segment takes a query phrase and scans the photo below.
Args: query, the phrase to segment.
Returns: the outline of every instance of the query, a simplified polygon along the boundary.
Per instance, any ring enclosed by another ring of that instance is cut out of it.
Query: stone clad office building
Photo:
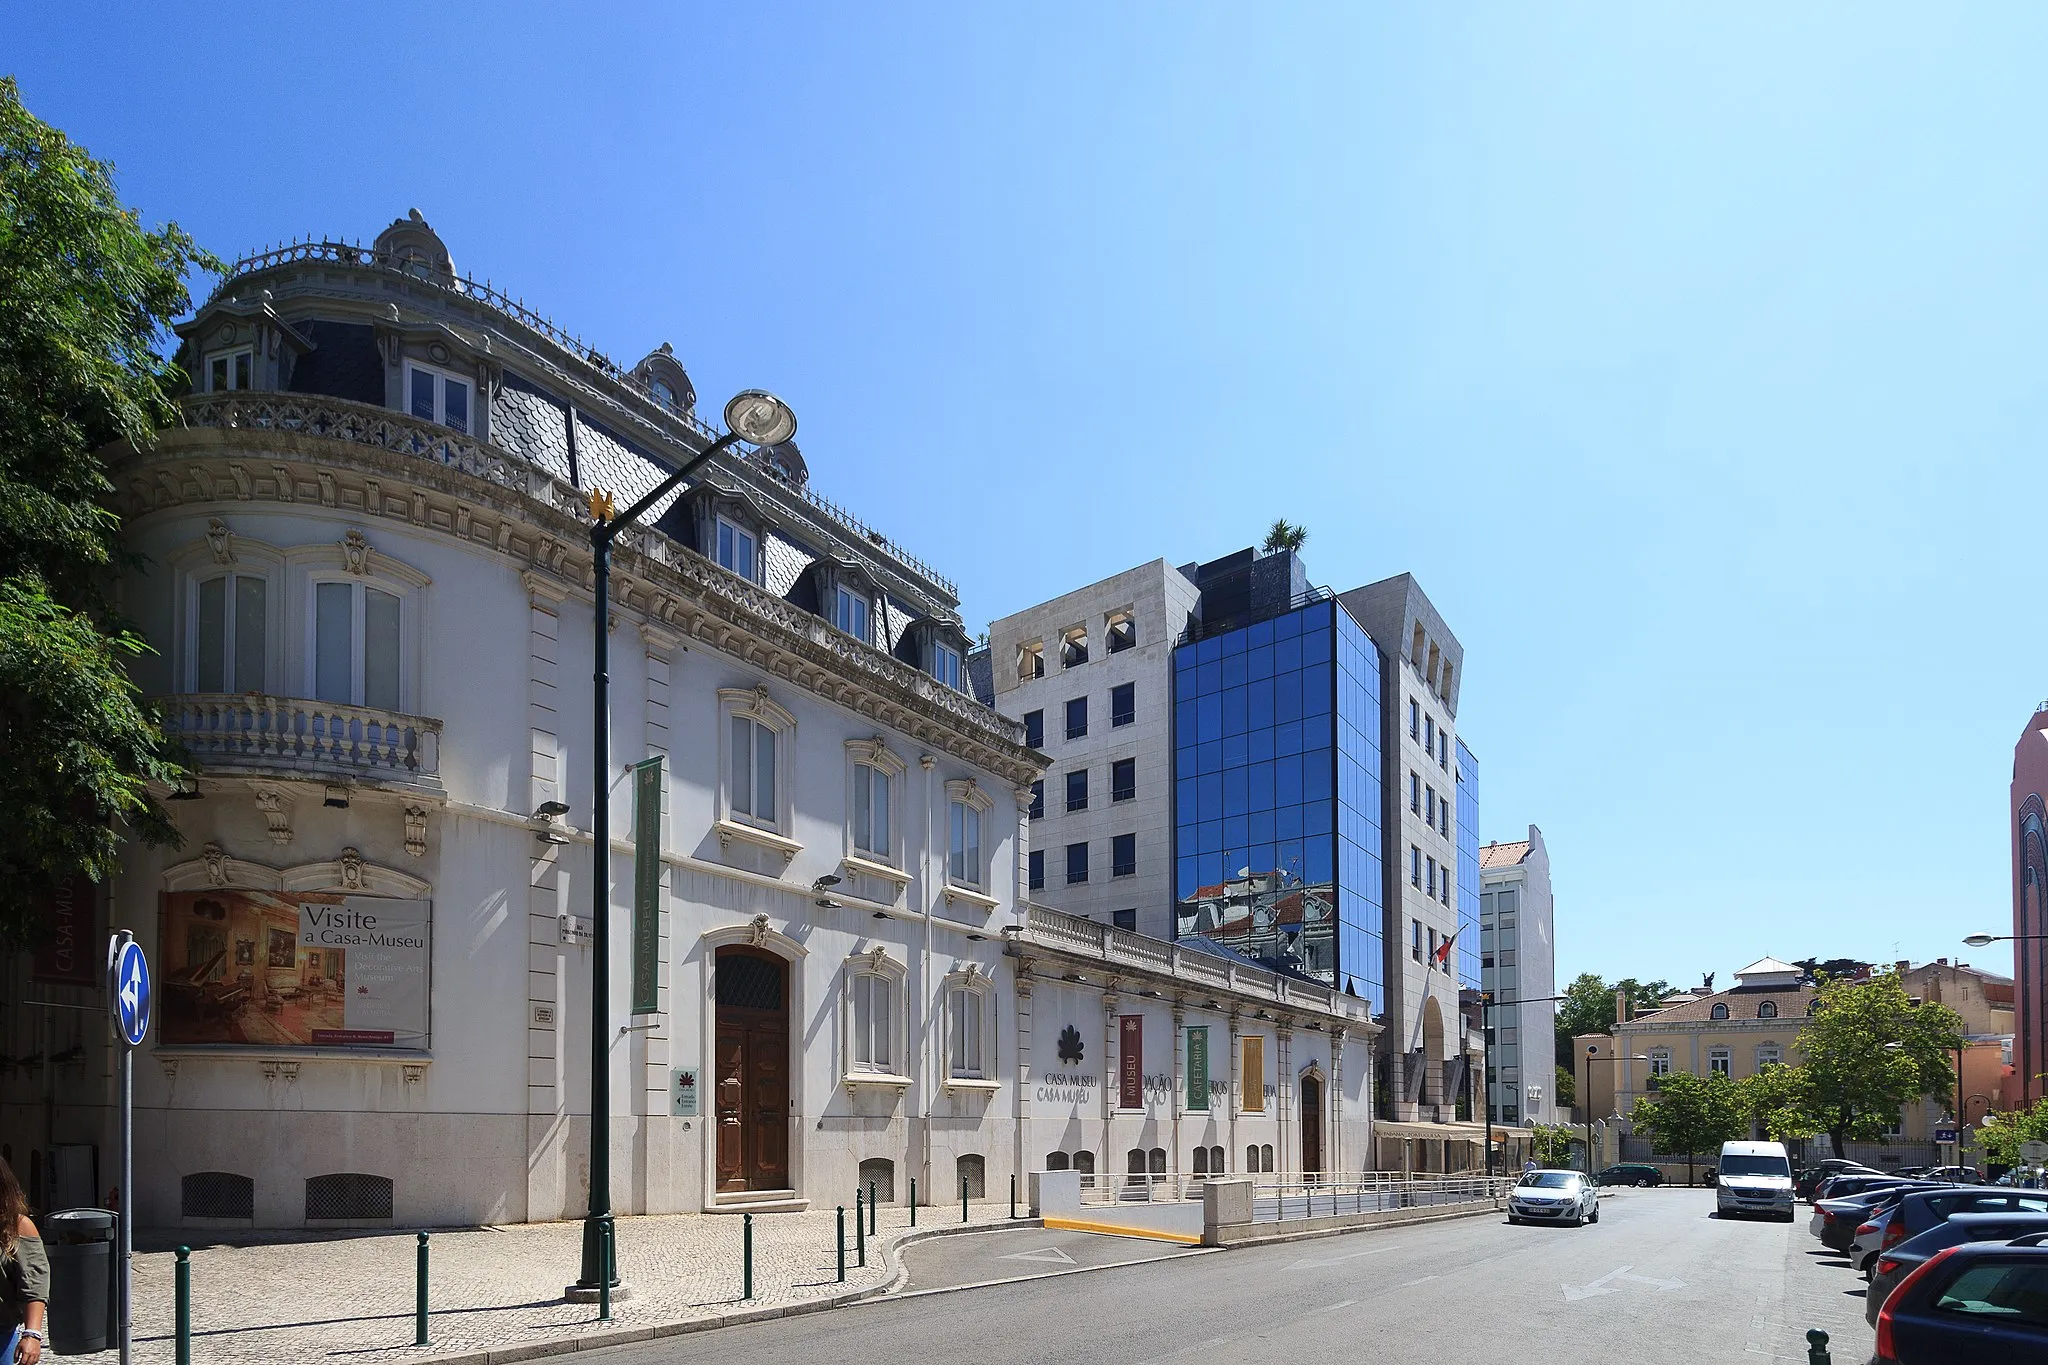
[[[115,883],[61,907],[73,942],[98,944],[109,924],[135,930],[160,978],[158,1025],[137,1063],[137,1207],[145,1224],[274,1227],[534,1221],[581,1216],[589,1193],[592,605],[588,494],[602,488],[624,507],[711,440],[685,369],[664,345],[627,372],[505,296],[458,274],[442,241],[415,212],[365,247],[310,242],[245,260],[179,330],[192,390],[152,450],[110,453],[128,543],[149,565],[122,584],[124,608],[156,648],[139,677],[193,753],[199,779],[172,797],[182,849],[132,849]],[[612,998],[608,1009],[613,1203],[620,1212],[786,1209],[841,1201],[856,1182],[1003,1196],[1006,1176],[1049,1165],[1299,1171],[1305,1132],[1323,1163],[1366,1165],[1371,1025],[1353,1003],[1220,958],[1185,969],[1178,949],[1131,933],[1100,937],[1024,902],[1025,812],[1045,762],[1014,723],[962,691],[966,638],[951,583],[812,489],[803,453],[791,444],[722,455],[617,544],[610,620]],[[93,977],[71,954],[8,964],[0,1043],[28,1065],[0,1067],[0,1144],[30,1173],[41,1206],[99,1202],[110,1185],[112,1068]],[[660,867],[646,1013],[633,1012],[633,760],[658,756]],[[1189,1070],[1200,1031],[1210,1085]],[[1089,1042],[1055,1062],[1068,1027]]]

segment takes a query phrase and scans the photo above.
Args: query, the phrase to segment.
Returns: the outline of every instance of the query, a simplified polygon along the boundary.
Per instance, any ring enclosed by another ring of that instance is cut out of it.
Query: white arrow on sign
[[[129,969],[122,983],[120,997],[129,1018],[134,1019],[139,1008],[140,977],[135,965],[135,961],[132,957],[129,962]]]
[[[1566,1302],[1575,1302],[1588,1298],[1619,1292],[1620,1288],[1614,1281],[1623,1280],[1652,1286],[1667,1291],[1685,1287],[1683,1281],[1632,1275],[1632,1266],[1623,1266],[1584,1286],[1561,1285]]]
[[[1327,1257],[1315,1257],[1300,1259],[1286,1267],[1287,1270],[1333,1266],[1355,1259],[1393,1249],[1389,1247],[1376,1247],[1339,1256]]]

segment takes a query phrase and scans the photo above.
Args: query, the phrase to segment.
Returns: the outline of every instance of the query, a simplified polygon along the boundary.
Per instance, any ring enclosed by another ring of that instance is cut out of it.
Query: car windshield
[[[1523,1187],[1553,1188],[1558,1189],[1569,1188],[1577,1184],[1580,1178],[1577,1174],[1563,1172],[1532,1172],[1522,1177],[1519,1184]]]
[[[1767,1176],[1790,1177],[1787,1159],[1781,1156],[1751,1155],[1730,1155],[1723,1158],[1720,1168],[1721,1177],[1740,1176]]]

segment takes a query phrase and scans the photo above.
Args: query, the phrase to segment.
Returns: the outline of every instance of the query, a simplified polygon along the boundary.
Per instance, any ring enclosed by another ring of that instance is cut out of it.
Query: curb
[[[881,1251],[895,1260],[895,1270],[889,1279],[878,1285],[797,1302],[694,1319],[621,1329],[600,1329],[589,1334],[550,1341],[456,1353],[411,1357],[409,1365],[502,1365],[610,1347],[635,1344],[685,1334],[768,1321],[848,1306],[894,1292],[907,1282],[908,1272],[900,1253],[903,1248],[942,1237],[1034,1226],[1038,1220],[1023,1218],[986,1224],[943,1227],[909,1232]]]
[[[1405,1220],[1285,1233],[1241,1239],[1222,1244],[1218,1249],[1236,1250],[1369,1232],[1414,1227],[1466,1218],[1500,1214],[1500,1206],[1490,1206]]]

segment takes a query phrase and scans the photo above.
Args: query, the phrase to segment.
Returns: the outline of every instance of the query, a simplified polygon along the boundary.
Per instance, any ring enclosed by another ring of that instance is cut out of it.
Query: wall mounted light
[[[324,794],[323,805],[328,808],[347,809],[350,805],[349,789],[342,785],[326,785]]]

